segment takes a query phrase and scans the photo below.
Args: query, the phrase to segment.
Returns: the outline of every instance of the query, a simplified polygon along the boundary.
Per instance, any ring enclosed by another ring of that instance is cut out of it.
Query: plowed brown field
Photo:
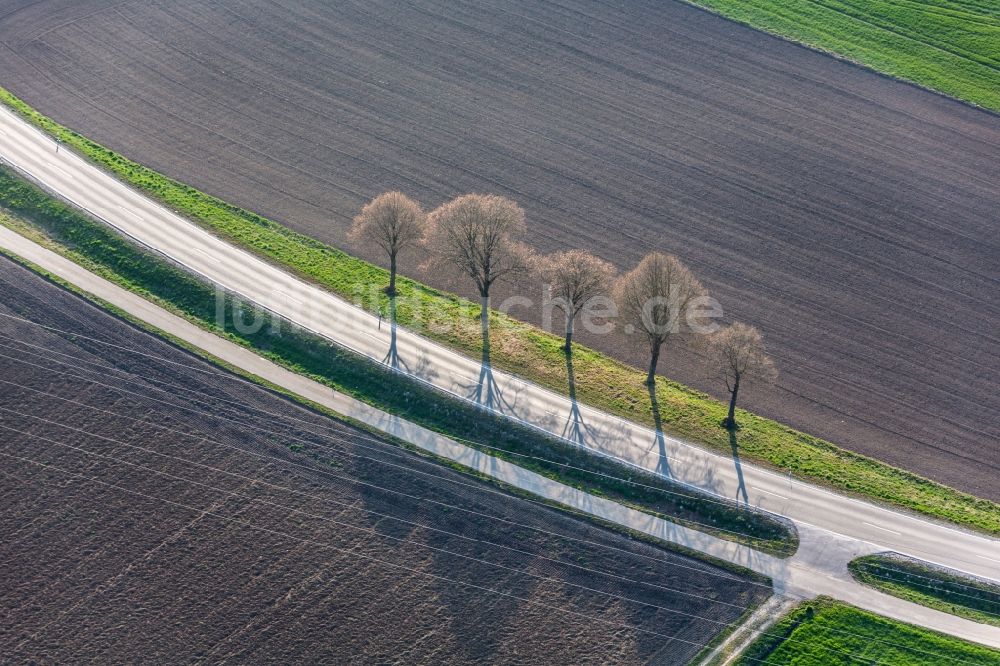
[[[1000,437],[998,377],[1000,118],[735,24],[681,3],[663,0],[529,2],[524,0],[314,2],[43,0],[12,0],[0,12],[0,83],[52,117],[153,168],[371,259],[370,250],[350,245],[344,230],[363,201],[384,189],[400,188],[432,206],[460,192],[491,191],[514,197],[528,210],[532,242],[543,251],[582,245],[625,267],[653,247],[677,253],[701,275],[731,316],[760,326],[783,373],[775,388],[746,395],[750,407],[822,437],[991,499],[1000,499],[996,447]],[[692,351],[668,353],[667,374],[716,394]],[[580,337],[587,343],[641,364],[630,340]]]
[[[537,504],[516,498],[304,409],[224,373],[116,319],[5,260],[0,258],[0,614],[0,640],[5,661],[28,663],[178,663],[199,660],[251,663],[684,663],[749,605],[766,598],[770,589],[723,570],[612,534]]]

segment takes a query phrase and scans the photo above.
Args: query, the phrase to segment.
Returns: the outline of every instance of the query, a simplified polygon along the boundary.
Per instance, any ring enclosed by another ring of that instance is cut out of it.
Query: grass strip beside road
[[[125,238],[110,228],[59,202],[7,169],[0,166],[0,222],[62,254],[99,275],[152,300],[159,305],[295,371],[367,403],[438,432],[464,441],[493,455],[566,484],[662,518],[780,556],[792,555],[797,547],[797,534],[789,521],[704,494],[652,474],[648,474],[486,412],[283,321],[263,314],[260,327],[250,326],[241,313],[253,311],[229,295],[222,302],[221,312],[214,287]],[[245,323],[240,328],[233,325],[238,318]],[[4,215],[2,207],[14,214]]]
[[[1000,112],[1000,2],[989,0],[974,2],[962,0],[689,0],[691,4],[708,9],[729,19],[848,59],[895,78],[905,80],[996,112]]]
[[[581,402],[655,429],[658,421],[662,430],[729,456],[736,447],[744,458],[844,492],[994,534],[1000,534],[1000,506],[839,447],[769,419],[739,409],[738,418],[742,428],[734,437],[721,426],[727,406],[710,396],[659,376],[657,380],[655,413],[644,381],[645,373],[584,346],[574,348],[575,397]],[[219,236],[345,298],[356,300],[359,285],[369,287],[361,304],[373,311],[388,311],[388,299],[375,287],[389,283],[387,271],[255,214],[226,203],[133,162],[50,120],[0,87],[0,100],[28,120],[102,167]],[[480,355],[478,305],[403,277],[397,280],[399,294],[398,323],[474,358]],[[567,396],[567,371],[562,338],[493,311],[491,342],[491,364]]]
[[[974,621],[1000,627],[1000,586],[983,580],[893,554],[876,554],[858,558],[849,563],[849,569],[855,579],[862,583],[900,598]]]
[[[821,598],[798,606],[747,648],[736,663],[740,666],[784,665],[817,666],[872,664],[905,664],[909,666],[939,666],[943,664],[975,664],[979,666],[1000,666],[1000,651],[896,621],[841,603]]]

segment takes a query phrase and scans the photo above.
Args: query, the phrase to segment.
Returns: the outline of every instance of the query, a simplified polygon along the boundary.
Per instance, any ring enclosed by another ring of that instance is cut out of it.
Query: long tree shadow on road
[[[738,480],[738,487],[736,493],[736,500],[742,499],[743,503],[749,505],[748,493],[746,487],[739,453],[735,427],[730,427],[728,435]]]
[[[467,397],[479,405],[505,413],[513,414],[516,398],[513,402],[507,399],[494,376],[490,360],[490,342],[488,329],[484,334],[482,349],[481,366],[477,382],[473,385],[467,386]]]
[[[589,435],[591,435],[590,428],[584,423],[579,403],[576,396],[576,385],[572,354],[566,352],[566,362],[568,386],[568,394],[571,404],[570,413],[562,433],[562,437],[582,446],[585,446]]]
[[[666,447],[665,437],[662,427],[662,419],[656,391],[656,383],[648,385],[652,414],[654,419],[655,431],[654,445],[657,451],[658,460],[657,458],[656,472],[661,475],[667,478],[672,477],[672,472],[670,468]]]
[[[390,343],[388,351],[386,355],[383,359],[383,363],[396,370],[401,370],[408,373],[409,369],[406,363],[399,357],[397,342],[397,321],[396,296],[390,297],[389,311]],[[381,314],[379,320],[381,325]]]

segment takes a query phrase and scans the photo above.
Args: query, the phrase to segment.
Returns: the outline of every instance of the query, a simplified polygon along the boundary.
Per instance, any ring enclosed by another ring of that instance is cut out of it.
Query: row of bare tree
[[[575,249],[537,257],[523,240],[526,230],[524,211],[514,202],[501,196],[471,194],[458,197],[428,214],[414,201],[400,192],[387,192],[367,204],[355,219],[350,235],[355,241],[374,244],[388,255],[391,279],[385,293],[395,298],[398,256],[419,244],[427,249],[431,260],[472,280],[481,298],[481,325],[485,357],[488,357],[490,296],[493,285],[535,273],[551,288],[552,304],[565,314],[565,352],[571,355],[575,320],[595,297],[612,296],[627,331],[641,332],[648,343],[650,358],[646,383],[653,386],[661,351],[671,338],[688,332],[680,321],[693,303],[708,296],[707,292],[691,271],[675,256],[651,252],[631,270],[619,276],[611,264],[583,250]],[[731,397],[725,427],[736,428],[735,405],[741,386],[752,380],[771,380],[776,372],[765,351],[762,337],[756,328],[738,322],[718,330],[699,341],[712,370],[723,380]]]

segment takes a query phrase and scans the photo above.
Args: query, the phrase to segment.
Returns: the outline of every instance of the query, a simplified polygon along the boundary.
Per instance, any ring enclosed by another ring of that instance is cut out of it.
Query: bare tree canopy
[[[709,336],[706,342],[706,347],[711,370],[724,381],[730,395],[729,409],[725,425],[730,428],[736,428],[735,413],[736,400],[741,385],[756,381],[773,381],[777,372],[771,359],[767,356],[763,339],[758,329],[752,326],[737,322]]]
[[[526,232],[524,212],[516,203],[506,198],[494,195],[467,194],[444,204],[431,213],[427,242],[432,251],[473,280],[481,296],[488,296],[493,283],[511,278],[529,268],[530,251],[521,241]]]
[[[708,293],[686,266],[676,256],[655,252],[649,254],[632,270],[620,277],[615,285],[614,296],[620,315],[626,326],[642,332],[646,335],[650,345],[650,362],[647,383],[653,385],[661,347],[670,337],[684,332],[682,320],[691,301]]]
[[[386,253],[390,261],[390,282],[387,292],[390,296],[395,295],[395,289],[397,266],[397,257],[400,252],[413,246],[422,239],[426,231],[426,217],[419,204],[400,192],[393,191],[381,194],[366,205],[354,220],[350,233],[352,240],[364,243],[374,243]]]
[[[546,255],[539,260],[539,273],[544,281],[551,288],[552,304],[562,310],[566,315],[565,348],[568,353],[571,349],[574,320],[586,303],[596,296],[603,295],[609,292],[616,272],[613,265],[583,250],[576,249]]]
[[[497,282],[511,279],[528,270],[531,265],[531,251],[521,240],[526,232],[524,211],[514,202],[506,198],[494,195],[467,194],[444,204],[430,214],[426,240],[430,249],[437,257],[473,280],[481,297],[481,317],[484,346],[488,346],[488,317],[490,288]]]

